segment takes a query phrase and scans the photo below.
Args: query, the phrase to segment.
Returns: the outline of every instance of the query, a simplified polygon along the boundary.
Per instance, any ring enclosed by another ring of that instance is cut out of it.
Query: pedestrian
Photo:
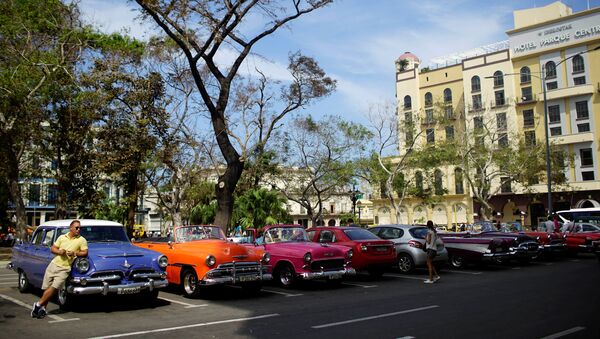
[[[46,269],[43,280],[42,286],[43,294],[39,301],[33,304],[31,315],[34,318],[43,318],[47,315],[46,308],[49,301],[55,296],[58,291],[64,287],[71,270],[71,266],[77,257],[84,257],[88,255],[88,248],[87,241],[80,234],[81,225],[79,220],[73,220],[70,224],[69,233],[59,236],[51,248],[51,253],[55,254],[55,256]]]
[[[426,246],[427,260],[427,265],[429,273],[429,278],[423,283],[431,284],[439,280],[440,278],[433,264],[433,260],[437,254],[437,247],[438,237],[437,232],[432,221],[428,219],[427,224]]]
[[[555,223],[551,216],[549,216],[547,221],[545,222],[546,230],[547,233],[553,233],[555,229]]]

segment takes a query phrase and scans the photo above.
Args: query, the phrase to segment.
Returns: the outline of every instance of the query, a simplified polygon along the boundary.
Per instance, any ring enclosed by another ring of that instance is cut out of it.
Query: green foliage
[[[189,219],[191,224],[201,224],[205,225],[214,223],[215,218],[217,209],[217,205],[216,201],[213,201],[208,204],[199,204],[191,209]]]
[[[118,205],[114,200],[110,199],[104,199],[96,211],[94,217],[96,219],[100,219],[113,221],[118,222],[124,224],[126,219],[127,205],[123,201]]]
[[[232,219],[232,224],[240,225],[244,228],[260,228],[270,224],[289,222],[290,218],[284,206],[287,200],[275,191],[270,191],[262,188],[260,189],[252,189],[245,192],[235,200],[234,209]]]

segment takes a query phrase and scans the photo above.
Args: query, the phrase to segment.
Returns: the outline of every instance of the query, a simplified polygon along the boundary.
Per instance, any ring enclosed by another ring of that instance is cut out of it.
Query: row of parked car
[[[257,230],[250,229],[242,236],[228,240],[220,227],[211,225],[183,226],[175,228],[172,236],[144,238],[130,243],[123,225],[108,221],[83,219],[81,223],[81,234],[88,241],[89,255],[74,262],[70,277],[64,289],[59,292],[58,303],[61,308],[68,308],[77,295],[100,294],[138,294],[149,300],[156,299],[159,290],[170,284],[179,285],[184,296],[195,297],[208,290],[209,286],[236,285],[251,293],[259,291],[265,281],[273,280],[284,287],[289,287],[301,280],[323,279],[332,284],[340,283],[345,277],[365,272],[376,278],[394,266],[405,274],[426,263],[424,244],[427,227],[419,225],[381,225],[367,229],[352,227],[317,227],[306,230],[300,225],[272,225],[264,227],[259,234]],[[596,252],[600,261],[600,232],[576,232],[574,228],[564,233],[558,232],[549,233],[507,229],[497,230],[490,224],[483,224],[480,232],[439,232],[445,246],[434,260],[435,265],[450,265],[458,269],[472,263],[505,263],[513,260],[528,261],[538,257],[566,252]],[[10,267],[18,273],[18,289],[24,293],[32,287],[40,288],[45,268],[53,257],[49,249],[58,236],[68,232],[70,220],[58,220],[40,225],[33,234],[31,241],[14,245]]]

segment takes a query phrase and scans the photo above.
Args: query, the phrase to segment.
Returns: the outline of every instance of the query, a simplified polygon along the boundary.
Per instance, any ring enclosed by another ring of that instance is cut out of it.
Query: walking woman
[[[430,219],[427,223],[427,229],[428,229],[426,237],[427,266],[429,273],[429,279],[425,280],[424,283],[431,284],[439,280],[440,278],[433,264],[433,260],[437,254],[437,249],[436,245],[438,238],[437,232],[435,229],[433,222]]]

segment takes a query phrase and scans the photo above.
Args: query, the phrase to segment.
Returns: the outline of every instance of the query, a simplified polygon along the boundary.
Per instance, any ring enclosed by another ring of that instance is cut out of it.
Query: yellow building
[[[423,135],[418,141],[424,143],[434,143],[449,137],[461,137],[462,127],[487,121],[494,127],[498,145],[519,137],[544,148],[546,131],[551,144],[559,145],[572,156],[573,161],[566,164],[564,171],[569,187],[552,187],[552,211],[580,207],[600,206],[600,184],[598,168],[600,144],[600,7],[575,13],[559,1],[544,7],[514,11],[515,26],[507,32],[508,40],[442,59],[443,65],[436,67],[422,67],[418,56],[408,52],[400,56],[396,62],[396,91],[399,123],[416,116],[420,118],[419,126]],[[375,221],[379,223],[393,222],[412,223],[430,219],[439,224],[449,225],[472,222],[478,218],[479,207],[466,184],[461,181],[460,166],[444,166],[435,171],[441,174],[443,186],[447,191],[437,203],[427,205],[418,199],[410,198],[403,201],[401,220],[397,221],[386,199],[373,199]],[[491,199],[494,207],[493,218],[502,221],[524,220],[530,226],[545,218],[548,210],[546,173],[539,178],[539,183],[525,192],[524,188],[514,184],[500,189],[500,179],[491,182],[500,192]],[[406,152],[406,135],[399,133],[399,154]],[[545,132],[544,110],[548,110],[548,127]],[[542,81],[547,88],[545,101]]]

